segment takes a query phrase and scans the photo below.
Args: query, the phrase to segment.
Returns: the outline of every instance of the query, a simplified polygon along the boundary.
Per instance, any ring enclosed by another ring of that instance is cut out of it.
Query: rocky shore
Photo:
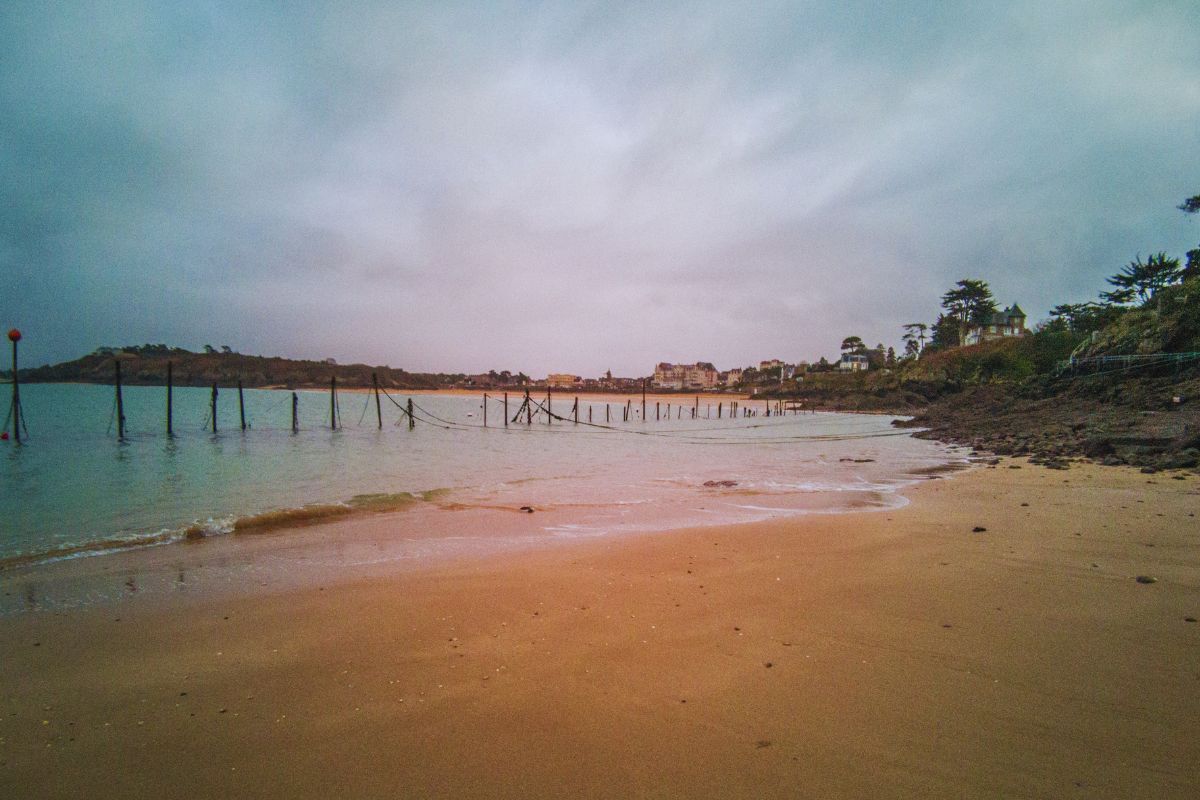
[[[917,437],[953,442],[1000,455],[1020,455],[1052,467],[1066,467],[1068,459],[1087,459],[1108,465],[1134,465],[1148,472],[1163,470],[1197,470],[1200,466],[1200,376],[1193,370],[1187,374],[1112,378],[1102,377],[1042,382],[1023,386],[1000,384],[972,387],[934,401],[909,421],[895,423],[899,427],[926,427]]]

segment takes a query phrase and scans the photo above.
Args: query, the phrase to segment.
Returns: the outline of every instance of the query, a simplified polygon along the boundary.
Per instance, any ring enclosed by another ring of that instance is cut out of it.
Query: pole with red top
[[[12,343],[12,383],[13,391],[12,410],[13,434],[16,442],[20,444],[21,436],[21,414],[19,392],[18,369],[18,343],[22,337],[19,329],[13,328],[8,333],[8,338]]]

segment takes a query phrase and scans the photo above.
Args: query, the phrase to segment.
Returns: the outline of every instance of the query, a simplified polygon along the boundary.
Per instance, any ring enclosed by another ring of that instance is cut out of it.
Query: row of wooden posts
[[[125,423],[120,360],[114,360],[116,417],[119,439],[125,439]],[[173,437],[173,363],[168,360],[166,387],[166,433]],[[336,376],[332,376],[330,386],[330,428],[336,430],[339,426],[340,413],[338,404]],[[218,404],[219,389],[217,381],[211,385],[210,408],[210,425],[213,433],[218,433]],[[246,418],[243,385],[239,378],[236,385],[238,397],[240,427],[243,432],[248,428]],[[381,391],[376,373],[372,373],[372,389],[376,406],[378,426],[382,429]],[[299,432],[298,406],[299,400],[297,392],[291,391],[291,424],[293,433]],[[401,409],[408,417],[410,430],[414,427],[413,402],[410,397],[406,407]]]
[[[14,438],[20,443],[22,422],[17,369],[17,344],[21,337],[19,331],[13,329],[8,335],[13,347],[13,389],[12,412]],[[510,420],[508,394],[503,392],[504,427],[519,420],[524,413],[526,425],[532,425],[535,405],[529,390],[525,390],[522,404]],[[117,438],[124,440],[126,431],[120,359],[114,359]],[[168,360],[166,387],[166,433],[173,437],[173,363]],[[339,428],[339,412],[336,375],[330,381],[330,428]],[[218,383],[212,382],[210,411],[212,432],[218,432]],[[381,390],[376,373],[372,373],[372,389],[376,408],[378,428],[382,429]],[[736,401],[730,401],[728,418],[743,417],[757,416],[757,409],[742,406]],[[243,388],[240,378],[237,386],[240,426],[243,431],[247,429]],[[291,394],[291,422],[293,434],[299,431],[298,408],[299,398],[294,390]],[[548,387],[544,406],[538,402],[539,413],[546,412],[547,424],[552,424],[555,417],[552,411],[552,396]],[[396,404],[407,417],[410,431],[415,427],[414,404],[410,397],[405,407]],[[778,415],[800,411],[794,405],[775,400],[774,412]],[[647,422],[646,384],[642,381],[641,420]],[[575,425],[579,423],[579,399],[576,395],[570,414]],[[633,415],[632,398],[623,407],[623,421],[628,422]],[[693,420],[699,417],[700,399],[697,395],[689,414]],[[488,427],[488,396],[485,392],[483,404],[483,426]],[[655,402],[655,420],[662,420],[662,402]],[[611,405],[605,402],[605,423],[611,423]],[[764,399],[764,410],[767,417],[772,415],[772,402]],[[717,420],[724,416],[725,402],[717,405]],[[587,422],[593,424],[593,408],[589,404]],[[682,418],[684,405],[678,404],[676,418]],[[669,402],[666,406],[666,418],[671,419],[672,407]],[[706,409],[706,417],[711,416],[711,404]]]
[[[510,421],[517,422],[524,412],[527,424],[532,424],[534,402],[526,389],[524,401]],[[728,418],[735,418],[740,411],[743,417],[757,416],[757,409],[742,406],[736,401],[729,401]],[[547,389],[545,405],[538,403],[540,414],[543,410],[547,416],[547,424],[551,424],[556,417],[552,412],[552,393]],[[777,400],[774,404],[774,413],[779,416],[789,412],[798,413],[799,407]],[[573,424],[579,424],[579,397],[575,396],[570,414]],[[508,428],[509,420],[508,392],[504,392],[502,401],[504,410],[504,426]],[[623,407],[623,421],[628,422],[633,416],[632,398]],[[483,405],[483,427],[488,425],[488,405],[489,395],[485,393]],[[641,420],[647,421],[647,398],[643,384]],[[690,412],[691,419],[699,418],[699,396],[696,396]],[[655,401],[655,418],[658,422],[663,418],[661,401]],[[770,417],[773,412],[771,401],[764,400],[765,416]],[[611,405],[605,402],[605,423],[611,423]],[[722,400],[717,407],[717,420],[724,416],[725,404]],[[682,418],[684,406],[681,402],[676,407],[676,418]],[[593,424],[593,408],[589,403],[587,423]],[[671,420],[672,404],[667,403],[665,418]],[[705,418],[711,418],[711,404],[707,404]]]

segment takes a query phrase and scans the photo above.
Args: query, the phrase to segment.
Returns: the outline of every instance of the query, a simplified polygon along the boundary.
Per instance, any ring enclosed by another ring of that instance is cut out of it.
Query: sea
[[[896,508],[905,504],[904,487],[968,462],[965,449],[914,438],[885,415],[779,412],[762,400],[742,400],[731,418],[731,399],[679,396],[649,399],[643,420],[641,398],[552,396],[550,418],[544,411],[546,396],[535,396],[529,414],[519,413],[524,395],[495,393],[484,395],[349,392],[297,391],[297,430],[293,431],[291,391],[220,388],[214,432],[211,389],[176,387],[172,395],[173,435],[167,436],[165,387],[124,387],[125,437],[119,439],[114,386],[74,384],[29,384],[20,389],[28,435],[0,443],[0,582],[5,574],[68,559],[103,558],[118,552],[266,532],[286,540],[288,531],[325,521],[389,515],[396,543],[380,558],[417,560],[468,547],[502,546],[506,537],[527,543],[752,521],[796,515]]]

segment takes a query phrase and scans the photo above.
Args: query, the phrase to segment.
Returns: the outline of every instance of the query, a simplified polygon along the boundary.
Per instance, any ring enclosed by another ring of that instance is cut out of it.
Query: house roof
[[[983,326],[990,325],[1007,326],[1013,324],[1013,320],[1020,318],[1025,319],[1026,315],[1015,302],[1012,306],[1001,311],[996,312],[989,316],[982,324]],[[979,324],[972,327],[981,327]]]

